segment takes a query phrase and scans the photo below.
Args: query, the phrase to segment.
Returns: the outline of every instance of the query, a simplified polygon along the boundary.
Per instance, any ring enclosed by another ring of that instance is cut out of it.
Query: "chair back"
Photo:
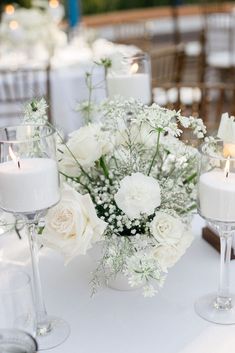
[[[158,87],[165,90],[167,98],[162,105],[170,109],[181,110],[182,115],[189,116],[189,115],[198,116],[203,119],[204,123],[208,126],[208,129],[212,131],[218,127],[222,113],[227,112],[231,115],[235,115],[235,84],[213,83],[180,83],[175,85],[169,84],[160,85],[162,87]]]
[[[0,123],[2,126],[3,118],[7,119],[10,123],[19,118],[23,105],[34,98],[44,97],[49,104],[50,102],[50,65],[38,68],[26,68],[8,69],[0,70]],[[48,113],[50,119],[50,110]]]
[[[152,70],[152,75],[153,87],[157,87],[162,84],[167,83],[177,83],[181,81],[184,67],[185,55],[184,47],[183,43],[178,45],[171,45],[171,46],[156,50],[152,50],[150,53],[151,62]]]

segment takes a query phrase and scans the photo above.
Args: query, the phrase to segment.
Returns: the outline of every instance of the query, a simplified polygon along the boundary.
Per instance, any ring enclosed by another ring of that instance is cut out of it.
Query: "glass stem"
[[[38,247],[37,240],[35,234],[35,224],[33,221],[29,221],[28,226],[28,236],[30,248],[31,258],[32,263],[33,281],[35,301],[35,305],[37,324],[37,335],[43,335],[50,331],[50,326],[47,320],[47,314],[42,293],[42,289],[39,268]]]
[[[232,305],[230,293],[229,272],[231,255],[232,241],[232,233],[233,232],[229,231],[220,230],[220,276],[218,294],[215,304],[216,308],[222,310],[226,310],[231,309]]]

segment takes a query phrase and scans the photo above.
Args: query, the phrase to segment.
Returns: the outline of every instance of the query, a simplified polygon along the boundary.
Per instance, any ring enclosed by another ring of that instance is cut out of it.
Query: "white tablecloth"
[[[68,321],[71,327],[71,334],[66,343],[50,351],[56,353],[166,353],[233,353],[235,345],[234,326],[227,327],[211,324],[198,317],[194,311],[194,301],[200,296],[217,289],[219,258],[218,253],[200,237],[202,221],[197,217],[193,223],[195,240],[191,247],[182,259],[170,271],[164,287],[156,297],[147,299],[142,297],[139,291],[121,292],[106,288],[99,291],[95,297],[91,298],[89,285],[90,273],[95,265],[89,256],[82,256],[77,258],[65,268],[62,259],[59,255],[49,249],[42,251],[41,256],[41,272],[45,299],[47,306],[48,312],[61,316]],[[27,243],[12,235],[0,237],[0,253],[1,265],[13,266],[17,265],[26,271],[30,270]],[[235,261],[233,261],[231,272],[232,288],[235,292]]]

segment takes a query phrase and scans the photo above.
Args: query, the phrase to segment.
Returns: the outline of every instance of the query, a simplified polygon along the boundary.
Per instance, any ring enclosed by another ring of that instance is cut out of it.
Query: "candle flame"
[[[228,178],[230,170],[230,156],[228,156],[226,161],[225,168],[225,174],[226,178]]]
[[[57,8],[59,5],[59,1],[57,0],[50,0],[49,2],[49,6],[52,8]]]
[[[15,11],[15,9],[13,5],[9,4],[5,6],[5,13],[8,15],[12,15]]]
[[[17,158],[13,151],[10,145],[9,148],[9,154],[14,163],[18,166],[19,170],[21,166],[20,167],[20,162],[18,156]]]
[[[139,67],[138,63],[133,63],[135,64],[132,64],[130,72],[132,73],[130,74],[134,74],[137,73],[137,72],[139,68]]]
[[[9,22],[9,26],[11,30],[15,30],[18,29],[19,25],[19,23],[17,21],[13,20]]]

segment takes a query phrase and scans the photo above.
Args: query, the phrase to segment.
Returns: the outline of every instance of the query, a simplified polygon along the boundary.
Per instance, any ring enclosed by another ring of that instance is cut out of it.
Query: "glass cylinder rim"
[[[215,140],[207,142],[202,143],[198,148],[199,151],[201,155],[205,156],[212,159],[227,161],[228,157],[223,156],[219,156],[213,155],[209,153],[204,151],[203,148],[205,148],[205,146],[208,146],[214,144],[223,143],[225,142],[221,139],[215,139]],[[231,157],[231,156],[229,157],[230,161],[235,161],[235,157]]]
[[[21,291],[25,289],[29,285],[31,280],[30,281],[30,276],[25,272],[20,270],[11,269],[3,271],[3,273],[8,274],[14,274],[12,273],[19,275],[17,276],[21,275],[22,276],[23,274],[24,280],[25,280],[23,284],[14,289],[1,289],[1,286],[0,289],[0,293],[5,294],[12,293],[16,293]]]
[[[0,128],[0,132],[2,131],[6,131],[7,129],[11,130],[19,128],[26,127],[24,128],[31,127],[46,128],[50,131],[46,134],[46,133],[42,136],[38,136],[27,139],[17,140],[13,140],[1,139],[0,137],[0,144],[14,144],[27,143],[30,141],[40,141],[42,137],[45,138],[47,138],[53,135],[56,131],[56,130],[52,125],[46,124],[19,124],[15,125],[5,126]]]
[[[123,56],[124,60],[128,60],[143,59],[149,59],[149,54],[146,52],[138,51],[140,52],[137,52],[133,55],[125,55]]]

